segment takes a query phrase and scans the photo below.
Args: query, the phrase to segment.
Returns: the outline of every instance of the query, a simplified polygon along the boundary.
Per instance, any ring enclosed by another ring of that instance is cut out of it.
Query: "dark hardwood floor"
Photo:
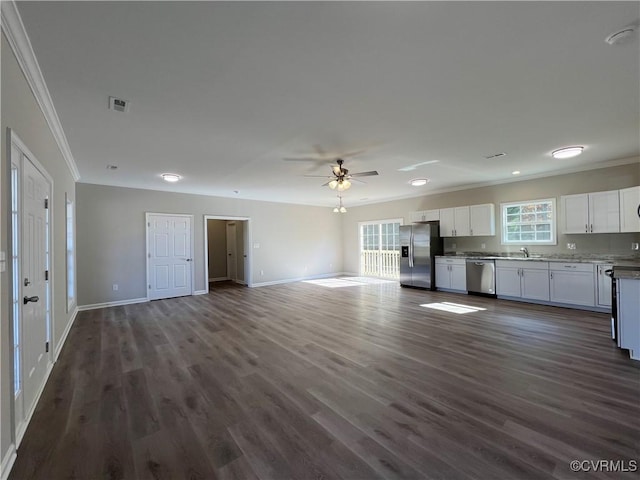
[[[345,288],[328,288],[303,282],[258,288],[220,288],[205,295],[83,312],[77,318],[20,447],[10,479],[381,479],[547,479],[639,478],[637,472],[571,472],[571,460],[640,460],[640,369],[610,340],[608,315],[469,296],[404,289],[393,283]],[[459,315],[419,306],[431,302],[453,302],[487,309]]]

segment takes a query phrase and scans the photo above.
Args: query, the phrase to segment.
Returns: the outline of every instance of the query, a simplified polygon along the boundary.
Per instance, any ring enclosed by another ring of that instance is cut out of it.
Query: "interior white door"
[[[179,215],[148,214],[147,219],[149,298],[151,300],[191,295],[192,291],[192,216]]]
[[[227,254],[227,274],[230,280],[235,281],[238,279],[237,272],[237,265],[236,222],[228,222],[226,226]]]
[[[49,356],[47,352],[48,348],[48,324],[47,305],[48,301],[47,272],[48,231],[47,210],[45,203],[50,198],[50,184],[39,170],[25,157],[22,168],[22,231],[21,282],[23,299],[21,303],[22,361],[22,402],[24,415],[27,416],[33,407],[46,376]]]

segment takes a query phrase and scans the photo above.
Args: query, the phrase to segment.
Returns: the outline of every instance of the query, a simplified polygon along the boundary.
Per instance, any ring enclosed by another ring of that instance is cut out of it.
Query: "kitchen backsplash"
[[[640,233],[614,233],[610,234],[558,235],[558,245],[525,245],[531,254],[539,254],[543,256],[582,257],[586,255],[603,256],[610,255],[633,258],[640,258],[640,251],[631,249],[632,243],[640,243]],[[444,249],[446,254],[472,252],[487,255],[521,254],[520,249],[523,245],[501,245],[500,235],[491,237],[452,237],[444,239]],[[575,249],[566,248],[568,243],[575,244]]]

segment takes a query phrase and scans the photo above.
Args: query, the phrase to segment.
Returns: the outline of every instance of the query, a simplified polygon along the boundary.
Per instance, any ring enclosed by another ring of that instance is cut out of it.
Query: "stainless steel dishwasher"
[[[466,259],[466,273],[467,291],[470,293],[478,293],[491,295],[495,295],[495,263],[493,260],[471,259]]]

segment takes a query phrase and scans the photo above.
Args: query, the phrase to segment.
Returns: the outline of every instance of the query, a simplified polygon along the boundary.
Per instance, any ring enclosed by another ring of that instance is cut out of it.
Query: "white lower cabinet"
[[[612,278],[608,276],[604,273],[614,267],[610,264],[598,264],[596,267],[596,306],[606,308],[612,308]]]
[[[466,291],[466,261],[464,258],[460,259],[454,258],[436,258],[436,288],[462,291]]]
[[[498,296],[504,296],[534,300],[545,301],[550,301],[549,268],[549,262],[506,260],[496,260],[496,292]]]
[[[553,262],[550,266],[550,298],[552,302],[584,306],[595,306],[595,284],[594,265],[586,263],[565,263]]]

